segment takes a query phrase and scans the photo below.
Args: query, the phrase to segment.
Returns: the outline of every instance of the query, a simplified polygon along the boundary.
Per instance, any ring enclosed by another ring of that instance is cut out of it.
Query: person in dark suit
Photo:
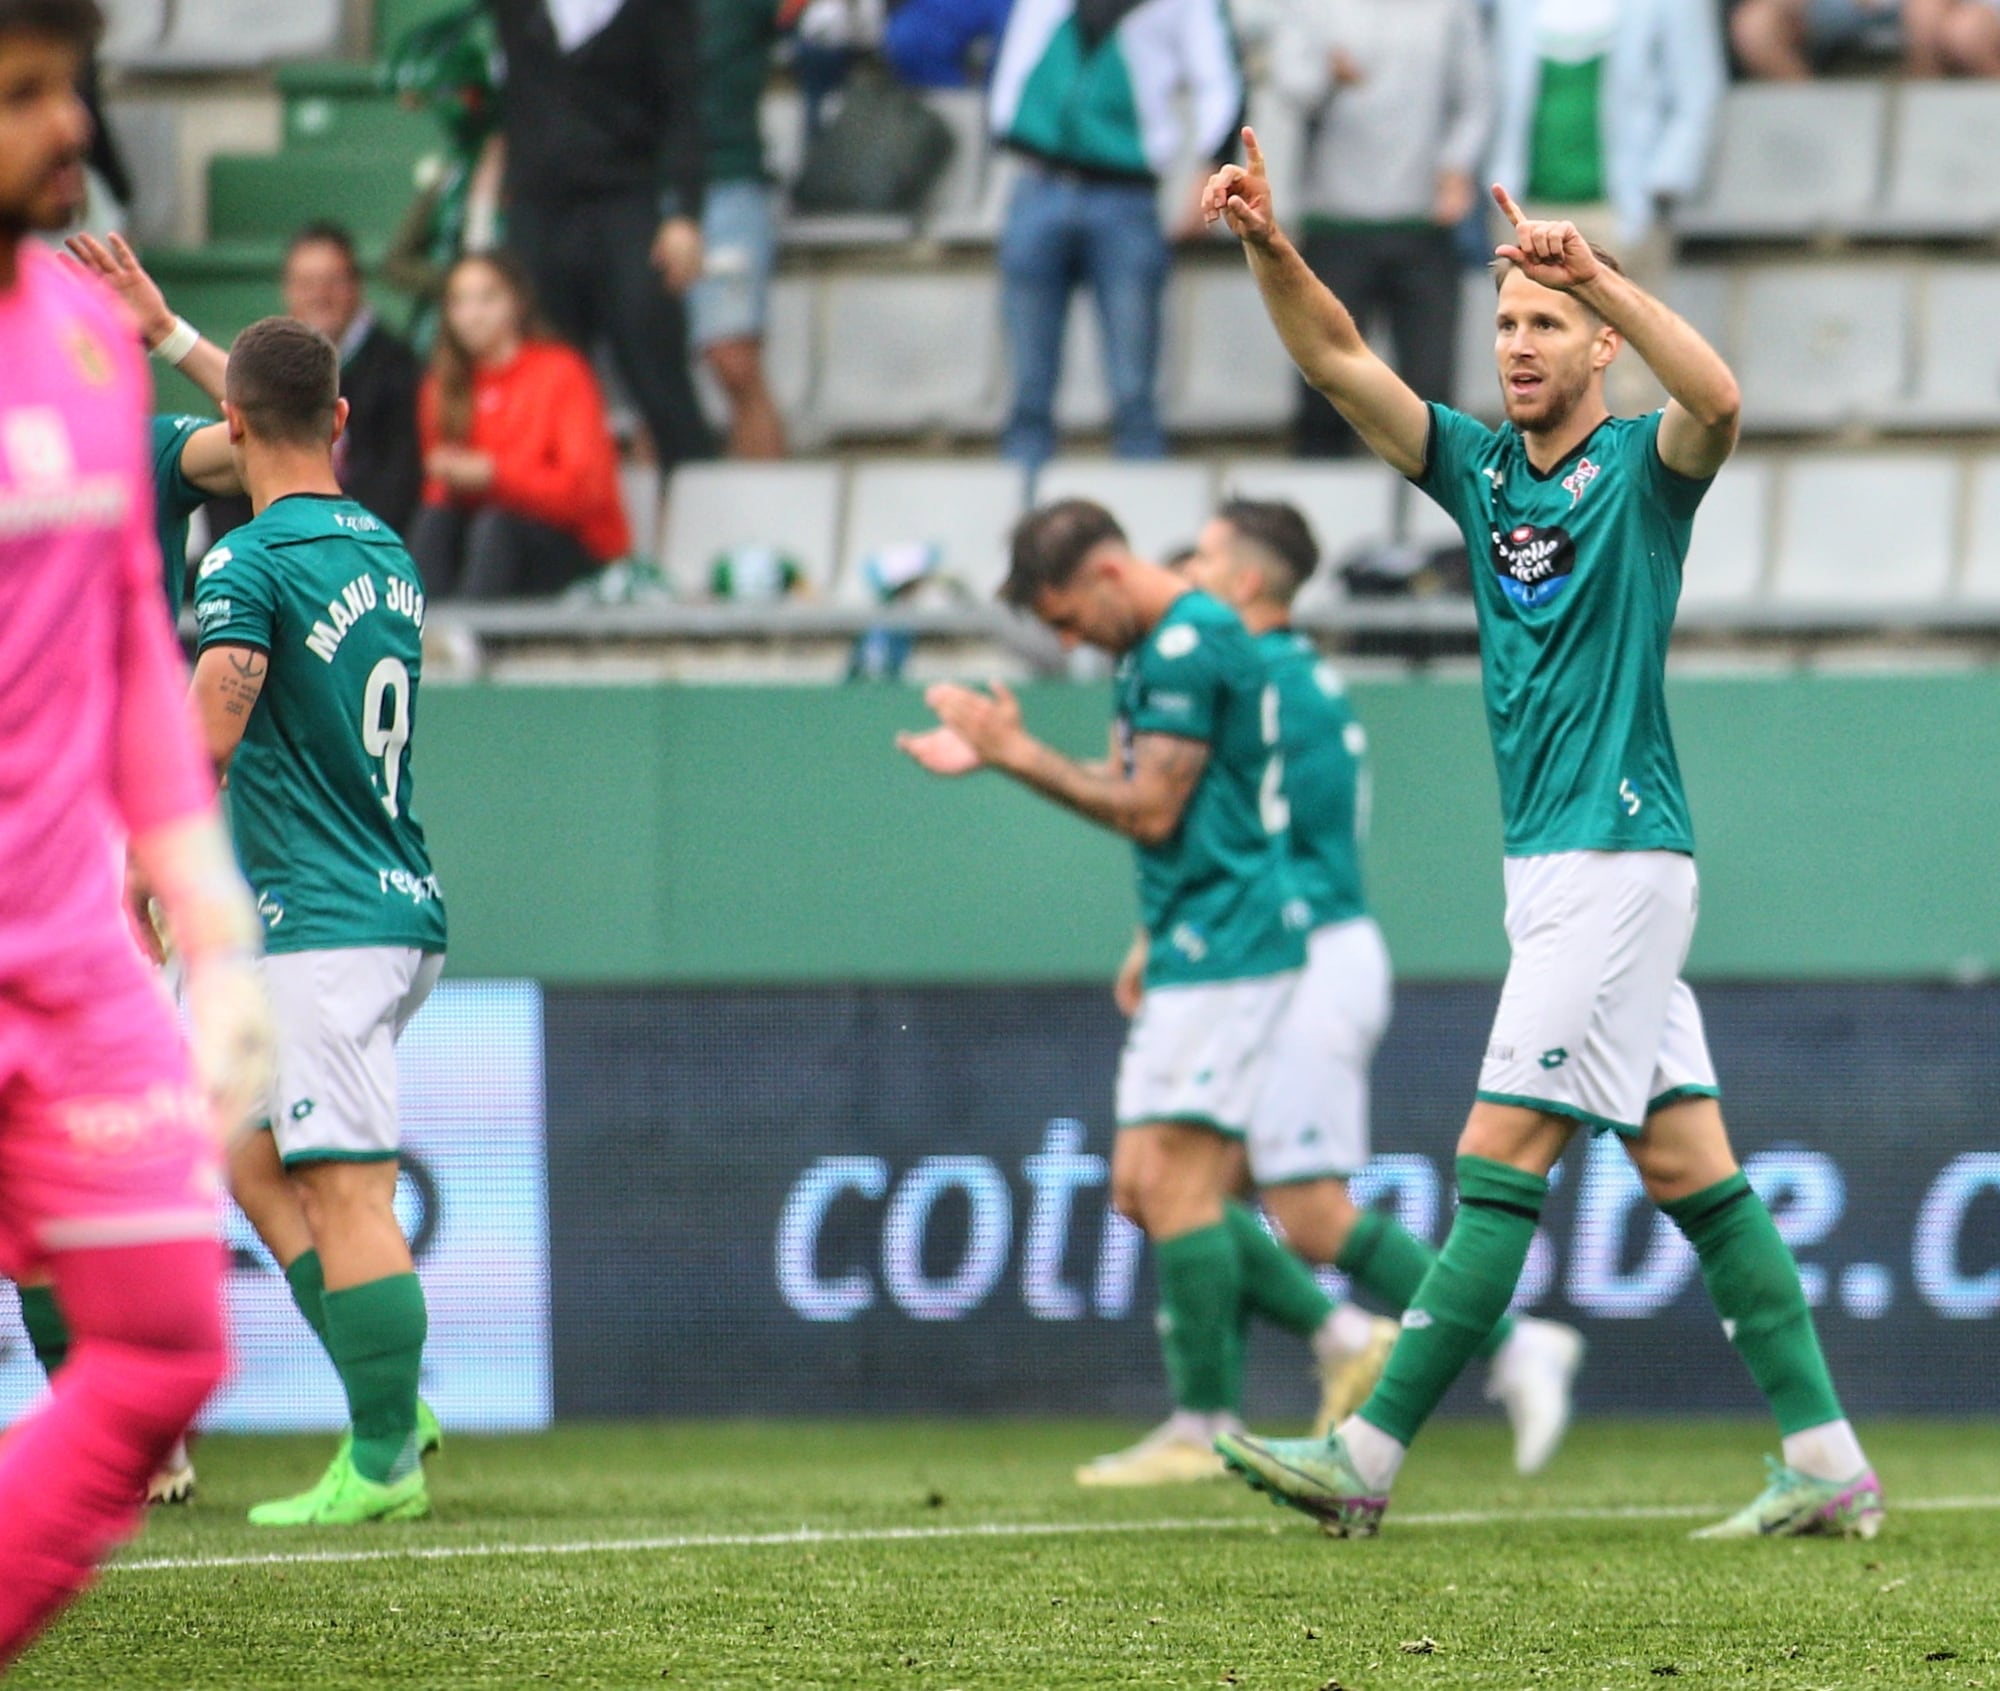
[[[340,392],[350,406],[349,423],[335,451],[335,471],[345,493],[399,534],[405,533],[418,504],[423,476],[415,403],[423,369],[409,345],[383,325],[368,305],[353,237],[340,225],[317,221],[298,230],[287,247],[281,283],[285,313],[326,335],[341,352]],[[209,505],[211,532],[218,536],[250,520],[248,502],[218,499]]]

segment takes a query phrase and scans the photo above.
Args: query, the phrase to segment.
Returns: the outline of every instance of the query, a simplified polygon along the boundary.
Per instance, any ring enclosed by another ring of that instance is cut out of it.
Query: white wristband
[[[176,316],[173,330],[151,351],[154,357],[171,366],[179,367],[199,343],[201,337],[198,331],[183,318]]]

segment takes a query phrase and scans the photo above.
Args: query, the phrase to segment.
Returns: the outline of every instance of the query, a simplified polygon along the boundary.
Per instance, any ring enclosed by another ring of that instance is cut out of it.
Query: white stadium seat
[[[1685,566],[1681,604],[1685,608],[1738,606],[1756,599],[1761,591],[1768,549],[1775,472],[1773,460],[1740,455],[1725,466],[1706,496],[1696,518],[1690,552]]]
[[[837,552],[841,488],[840,468],[831,464],[694,463],[677,469],[669,485],[664,566],[677,594],[694,600],[708,596],[713,564],[719,556],[737,547],[767,546],[796,561],[809,587],[823,593],[832,581]]]
[[[1169,427],[1200,432],[1267,430],[1283,426],[1294,413],[1297,373],[1263,309],[1258,290],[1246,267],[1234,263],[1227,267],[1183,265],[1172,285],[1167,302],[1165,417]]]
[[[1989,456],[1976,461],[1972,469],[1966,568],[1961,590],[1963,599],[1988,605],[2000,605],[2000,456]]]
[[[235,68],[261,66],[285,59],[331,55],[341,44],[342,0],[177,0],[168,13],[165,32],[146,46],[135,46],[120,53],[123,64],[150,69]],[[121,40],[125,27],[121,22],[112,39]]]
[[[1312,528],[1320,550],[1321,568],[1299,598],[1302,610],[1334,604],[1344,595],[1333,571],[1351,554],[1365,545],[1386,543],[1393,537],[1399,478],[1385,465],[1369,460],[1312,463],[1291,459],[1244,459],[1223,464],[1219,480],[1218,499],[1237,497],[1285,502],[1296,506]]]
[[[977,90],[936,90],[925,94],[926,103],[948,124],[955,142],[949,163],[928,197],[924,213],[926,232],[952,239],[951,231],[963,230],[978,223],[989,155],[985,96]]]
[[[1793,606],[1891,609],[1932,604],[1944,596],[1952,578],[1959,467],[1953,459],[1933,456],[1839,454],[1798,459],[1788,468],[1783,487],[1773,589],[1774,601]]]
[[[998,279],[989,274],[856,274],[836,277],[825,284],[821,305],[823,332],[815,408],[819,421],[835,434],[888,435],[934,429],[967,432],[991,430],[1000,406]]]
[[[787,190],[796,179],[803,164],[806,134],[806,116],[804,99],[794,88],[768,90],[761,98],[759,109],[759,125],[767,168],[776,184]]]
[[[1973,236],[1990,234],[2000,226],[2000,172],[1993,161],[2000,158],[2000,87],[1979,83],[1956,84],[1908,82],[1901,89],[1891,173],[1881,213],[1881,223],[1893,233]]]
[[[2000,425],[2000,266],[1939,266],[1926,272],[1921,292],[1920,333],[1914,385],[1886,412],[1886,421],[1923,428],[1993,428]]]
[[[1007,571],[1007,535],[1026,506],[1026,476],[1020,467],[993,461],[889,459],[860,464],[851,472],[838,596],[851,604],[874,601],[861,567],[868,557],[891,547],[913,544],[937,547],[939,574],[961,585],[975,603],[989,603]]]
[[[1683,233],[1702,235],[1800,236],[1861,225],[1876,203],[1887,120],[1888,85],[1878,82],[1737,85],[1729,91],[1723,107],[1706,191],[1677,215],[1676,226]]]
[[[158,45],[166,29],[168,9],[167,0],[107,0],[103,7],[107,27],[99,54],[108,64],[121,65],[143,56]]]
[[[1666,279],[1662,297],[1672,309],[1687,320],[1724,358],[1733,359],[1735,337],[1731,311],[1733,273],[1730,267],[1718,265],[1677,266]],[[1620,358],[1635,357],[1628,349]]]
[[[1759,269],[1745,282],[1742,303],[1742,339],[1737,371],[1743,390],[1745,427],[1752,429],[1826,428],[1873,415],[1891,405],[1906,384],[1909,356],[1911,284],[1900,268],[1873,265],[1844,265],[1836,267],[1787,266]]]
[[[1093,500],[1110,510],[1125,530],[1134,549],[1143,556],[1160,560],[1194,541],[1213,510],[1214,489],[1209,465],[1201,462],[1140,462],[1111,459],[1064,458],[1051,461],[1037,476],[1032,494],[1038,505],[1069,497]]]

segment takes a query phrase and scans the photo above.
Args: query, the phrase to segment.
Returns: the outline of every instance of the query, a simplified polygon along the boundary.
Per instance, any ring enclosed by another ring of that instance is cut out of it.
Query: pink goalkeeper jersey
[[[16,286],[0,294],[0,995],[33,998],[36,985],[72,982],[110,952],[132,950],[122,912],[122,839],[198,812],[213,802],[213,785],[186,706],[186,668],[158,604],[160,565],[154,533],[147,436],[150,383],[135,333],[114,297],[37,242],[20,246]]]

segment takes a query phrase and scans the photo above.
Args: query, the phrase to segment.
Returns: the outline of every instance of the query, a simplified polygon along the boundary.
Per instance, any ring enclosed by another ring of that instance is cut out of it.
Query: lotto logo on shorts
[[[1569,1053],[1563,1048],[1553,1048],[1544,1052],[1537,1061],[1544,1070],[1552,1071],[1560,1068],[1569,1060]]]

